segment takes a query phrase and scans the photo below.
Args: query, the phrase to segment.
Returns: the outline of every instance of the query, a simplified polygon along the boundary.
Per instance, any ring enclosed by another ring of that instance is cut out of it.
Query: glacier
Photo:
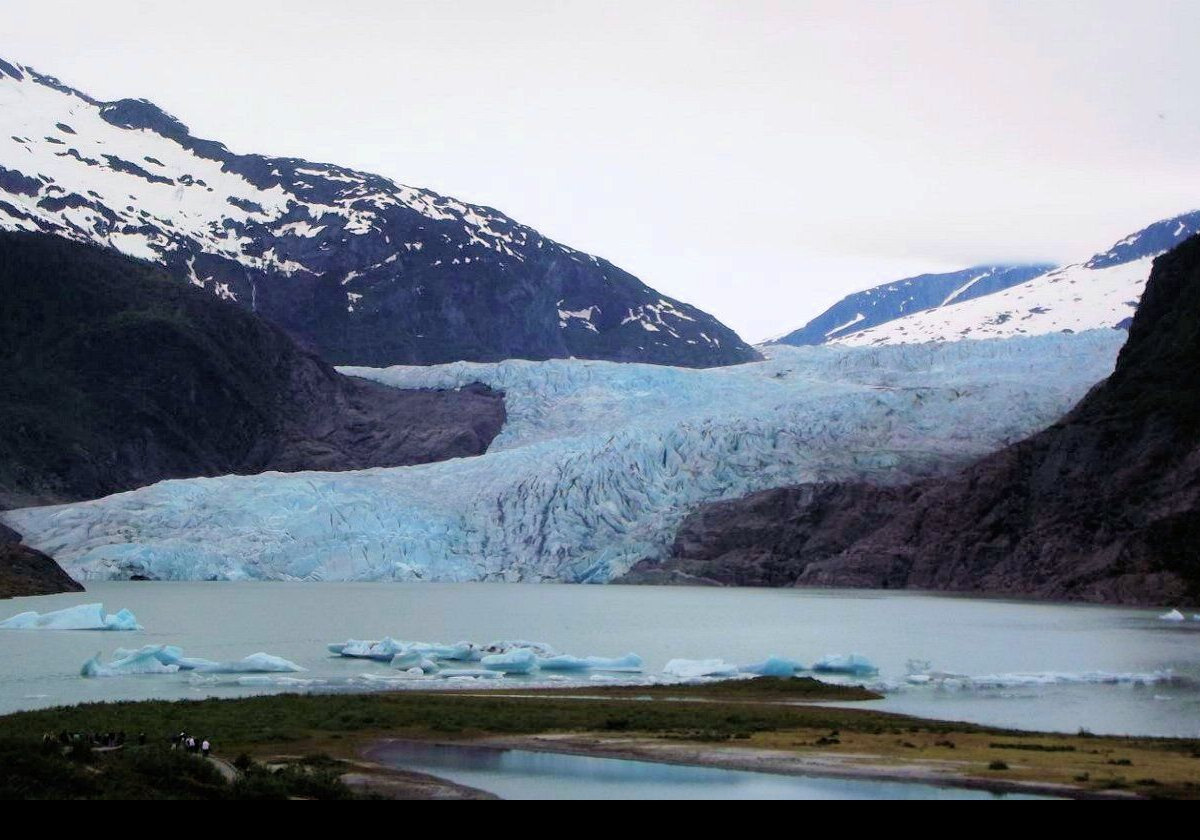
[[[93,630],[138,631],[145,629],[138,623],[134,614],[127,609],[122,609],[113,615],[105,613],[101,602],[70,607],[45,613],[30,611],[20,613],[0,622],[0,629],[39,630]]]
[[[605,582],[641,559],[663,555],[684,515],[697,505],[782,485],[827,480],[898,482],[949,469],[1026,436],[1058,419],[1095,383],[1110,373],[1125,333],[1099,330],[989,341],[866,347],[769,347],[765,361],[706,370],[582,360],[463,362],[425,367],[343,368],[343,372],[402,388],[456,388],[478,381],[505,392],[509,421],[486,455],[432,464],[337,473],[298,473],[173,480],[87,502],[5,512],[2,519],[79,579],[219,579]]]

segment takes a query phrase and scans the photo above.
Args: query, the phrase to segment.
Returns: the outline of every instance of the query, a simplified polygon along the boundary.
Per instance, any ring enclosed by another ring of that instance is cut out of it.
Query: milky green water
[[[826,653],[862,652],[881,667],[877,682],[888,695],[867,705],[926,716],[1047,730],[1200,736],[1200,621],[1173,625],[1155,618],[1159,611],[1041,604],[887,592],[497,584],[275,583],[231,582],[101,582],[89,584],[90,592],[0,602],[0,619],[27,609],[43,611],[100,600],[110,612],[129,607],[147,629],[137,633],[0,631],[0,711],[97,700],[234,696],[284,690],[365,689],[362,675],[392,676],[386,665],[328,656],[325,644],[357,637],[437,641],[529,639],[548,642],[567,654],[613,656],[633,651],[645,658],[647,675],[657,675],[669,658],[721,658],[737,664],[759,660],[772,653],[810,662]],[[229,661],[261,650],[290,659],[309,670],[298,676],[312,685],[238,685],[236,677],[198,679],[187,674],[82,679],[78,667],[93,653],[149,643],[179,644],[190,655]],[[986,679],[915,687],[906,682],[909,659],[927,660],[931,668]],[[1102,683],[1123,674],[1120,684]]]

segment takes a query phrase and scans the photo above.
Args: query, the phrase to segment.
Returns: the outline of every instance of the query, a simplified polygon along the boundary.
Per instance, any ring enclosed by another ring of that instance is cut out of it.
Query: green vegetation
[[[45,747],[33,739],[0,738],[0,799],[178,799],[182,800],[315,798],[320,799],[354,799],[354,794],[339,780],[339,770],[324,763],[302,762],[272,769],[256,762],[248,762],[233,780],[228,780],[215,763],[193,754],[159,745],[130,746],[110,751],[94,751],[87,747],[63,749],[56,744]]]
[[[686,761],[700,751],[719,762],[727,745],[752,747],[785,760],[802,759],[807,752],[819,754],[823,767],[865,768],[872,773],[892,766],[909,776],[917,770],[1006,784],[1050,784],[1089,793],[1174,798],[1200,798],[1200,741],[1190,740],[1025,733],[953,722],[925,720],[859,708],[833,708],[798,701],[838,699],[841,689],[806,680],[762,680],[724,685],[588,688],[586,696],[569,690],[541,693],[400,692],[365,694],[280,695],[221,700],[122,702],[38,710],[0,717],[0,763],[5,769],[3,796],[105,797],[122,795],[191,798],[289,796],[335,798],[351,795],[337,779],[342,772],[369,773],[358,762],[363,748],[381,738],[468,740],[499,737],[518,744],[527,736],[556,735],[564,748],[629,750],[631,755],[677,756]],[[76,757],[41,752],[42,733],[114,731],[146,733],[151,746]],[[214,741],[216,752],[241,771],[237,782],[220,784],[187,757],[164,749],[169,735],[183,730],[203,733]],[[104,783],[95,781],[94,762],[114,771]],[[1139,769],[1137,781],[1116,774],[1131,766]]]

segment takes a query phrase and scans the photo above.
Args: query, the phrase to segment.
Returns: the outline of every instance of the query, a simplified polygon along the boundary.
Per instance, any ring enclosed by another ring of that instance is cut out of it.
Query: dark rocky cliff
[[[917,588],[1134,604],[1200,603],[1200,378],[1200,237],[1194,237],[1158,259],[1114,372],[1058,423],[951,476],[891,489],[859,484],[814,485],[774,490],[700,509],[681,526],[670,557],[662,564],[643,562],[634,577],[698,577],[728,584]]]
[[[51,557],[20,543],[21,535],[0,523],[0,598],[21,597],[83,590],[82,586],[68,576]]]
[[[420,463],[483,453],[505,422],[503,395],[479,385],[456,391],[404,391],[341,375],[317,357],[298,348],[286,334],[243,309],[169,277],[163,270],[113,252],[47,235],[0,233],[0,509],[97,497],[170,478],[282,470],[341,470]]]

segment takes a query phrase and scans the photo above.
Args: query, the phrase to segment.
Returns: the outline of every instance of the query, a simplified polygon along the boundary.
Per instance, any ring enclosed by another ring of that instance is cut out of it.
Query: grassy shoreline
[[[610,687],[553,690],[287,694],[229,699],[101,703],[21,712],[0,717],[0,746],[7,750],[39,749],[43,733],[106,731],[146,734],[148,744],[158,745],[182,729],[213,740],[218,754],[228,759],[244,754],[267,767],[286,769],[305,757],[327,777],[334,770],[379,795],[448,797],[456,792],[398,782],[400,774],[369,760],[374,746],[388,739],[427,740],[560,751],[791,774],[868,777],[997,790],[1038,790],[1082,798],[1117,795],[1156,798],[1200,798],[1200,740],[1035,733],[913,717],[865,709],[822,704],[873,698],[863,689],[828,685],[812,679],[764,679],[690,686]],[[391,788],[375,784],[390,777]],[[303,775],[292,778],[303,789]]]

